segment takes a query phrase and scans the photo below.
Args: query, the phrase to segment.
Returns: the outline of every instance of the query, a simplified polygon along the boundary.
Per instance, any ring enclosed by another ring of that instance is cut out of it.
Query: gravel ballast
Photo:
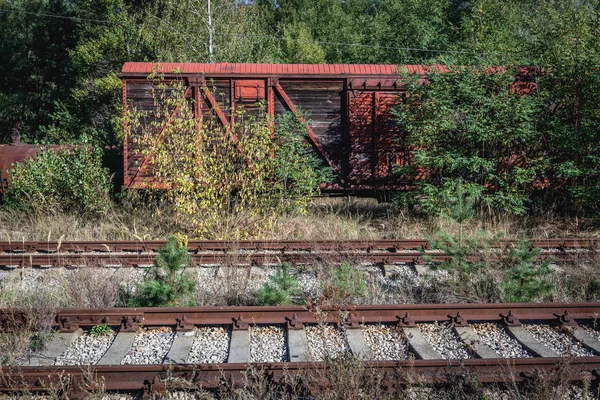
[[[519,342],[509,335],[501,325],[497,323],[480,323],[476,324],[472,324],[471,326],[479,337],[482,343],[493,349],[500,357],[507,358],[528,358],[532,356]]]
[[[588,334],[597,340],[600,341],[600,331],[597,329],[599,328],[597,324],[598,323],[592,322],[593,323],[587,322],[579,322],[580,329],[584,329]]]
[[[581,357],[594,356],[594,353],[590,350],[586,348],[579,342],[572,337],[571,333],[567,327],[556,327],[544,324],[523,324],[522,326],[533,335],[536,340],[543,345],[553,350],[562,356],[566,356],[570,355],[576,357]]]
[[[417,326],[420,330],[425,338],[437,353],[438,352],[443,359],[465,359],[472,358],[467,346],[460,338],[454,329],[451,323],[438,323],[437,321],[433,323],[417,324]]]
[[[94,336],[86,332],[81,335],[69,346],[65,352],[56,358],[55,365],[94,365],[99,361],[111,345],[116,335],[115,332]]]
[[[396,330],[390,326],[380,325],[363,325],[362,330],[367,344],[371,352],[372,359],[377,360],[406,360],[408,357],[408,345],[405,337],[402,332]]]
[[[221,327],[202,327],[200,328],[196,328],[195,332],[196,332],[194,341],[187,359],[187,363],[222,363],[227,362],[231,331]]]
[[[318,361],[322,361],[327,357],[335,358],[345,354],[350,353],[350,347],[348,343],[346,335],[340,330],[330,325],[324,324],[325,325],[307,326],[305,327],[310,355],[313,360]]]
[[[276,326],[252,326],[250,329],[250,352],[251,362],[284,362],[289,360],[285,331],[282,327]]]
[[[130,349],[121,362],[121,364],[159,364],[163,362],[172,344],[175,334],[170,328],[162,327],[161,328],[151,329],[143,331],[137,335]]]

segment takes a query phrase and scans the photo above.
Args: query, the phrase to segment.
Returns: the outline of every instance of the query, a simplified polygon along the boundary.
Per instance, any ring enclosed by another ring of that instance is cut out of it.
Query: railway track
[[[422,263],[424,254],[437,262],[448,258],[447,254],[432,250],[426,240],[416,239],[406,240],[387,240],[367,241],[361,240],[339,241],[270,241],[260,240],[238,241],[190,241],[187,245],[195,264],[203,265],[220,264],[224,262],[242,265],[263,265],[284,262],[307,264],[320,260],[335,262],[350,260],[358,262],[385,263]],[[8,268],[21,267],[51,267],[55,266],[74,267],[92,265],[135,267],[152,265],[157,250],[164,246],[165,241],[109,241],[29,242],[0,242],[0,267]],[[531,246],[542,249],[540,256],[561,259],[577,256],[595,254],[600,246],[600,239],[572,238],[559,238],[557,239],[532,239]],[[498,250],[514,244],[514,241],[504,240],[495,244],[494,248]]]
[[[147,394],[183,387],[213,389],[224,383],[241,384],[249,367],[262,370],[274,384],[290,374],[302,373],[317,374],[326,372],[327,364],[321,361],[326,355],[335,356],[351,354],[361,359],[365,366],[384,375],[387,389],[394,390],[409,380],[432,383],[444,382],[450,374],[474,373],[481,382],[504,382],[512,379],[525,380],[537,371],[551,371],[567,359],[570,381],[590,379],[595,386],[600,366],[600,334],[595,323],[600,313],[600,303],[536,304],[370,305],[326,309],[314,313],[302,307],[255,307],[76,309],[60,309],[55,314],[55,334],[45,350],[34,354],[17,366],[3,366],[0,371],[0,393],[23,390],[33,393],[43,392],[67,379],[70,397],[85,397],[86,391],[98,389],[98,382],[102,382],[106,391],[143,391]],[[115,332],[102,353],[83,357],[74,356],[83,343],[91,344],[89,330],[100,324],[110,325]],[[0,310],[0,326],[8,327],[26,323],[28,313],[18,310]],[[122,365],[143,362],[147,365]],[[224,353],[213,349],[220,346]],[[217,339],[217,333],[226,339]]]

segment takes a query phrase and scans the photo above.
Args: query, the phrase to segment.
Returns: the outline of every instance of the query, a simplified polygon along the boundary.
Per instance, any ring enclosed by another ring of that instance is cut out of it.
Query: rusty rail
[[[427,254],[434,261],[443,261],[449,257],[443,253],[431,251],[428,241],[421,239],[367,241],[361,240],[339,241],[274,241],[260,240],[238,241],[189,241],[188,248],[196,264],[220,264],[226,262],[239,265],[272,264],[287,262],[302,264],[309,264],[318,261],[338,262],[348,260],[357,262],[388,263],[415,263],[423,261],[423,255]],[[0,266],[8,267],[55,266],[74,267],[91,265],[132,267],[152,265],[156,251],[164,246],[164,241],[78,241],[74,242],[0,242]],[[542,249],[541,257],[565,258],[596,253],[600,245],[600,239],[580,238],[559,238],[557,239],[532,239],[531,246]],[[505,240],[493,245],[498,250],[515,244],[515,241]]]
[[[228,241],[189,241],[187,245],[191,252],[203,252],[210,251],[227,252],[243,250],[264,251],[319,251],[356,250],[367,251],[382,250],[392,252],[402,250],[418,250],[430,248],[428,241],[424,239],[385,239],[381,240],[254,240]],[[54,241],[1,241],[0,246],[0,252],[9,253],[29,253],[36,252],[45,253],[68,252],[151,252],[163,247],[166,241],[66,241],[62,242]],[[551,249],[597,249],[600,245],[600,238],[540,238],[530,240],[532,247]],[[494,247],[500,248],[516,244],[516,240],[500,240]]]
[[[0,368],[0,393],[23,392],[35,394],[47,392],[49,387],[62,387],[69,393],[67,398],[84,399],[94,392],[143,392],[146,398],[170,390],[216,389],[227,384],[237,387],[242,386],[250,367],[265,374],[267,380],[274,384],[281,382],[283,378],[304,373],[314,374],[325,373],[325,363],[296,362],[289,363],[219,364],[143,365],[129,365],[99,366],[88,369],[76,366],[56,367],[36,367]],[[525,358],[506,361],[478,359],[458,360],[420,360],[397,362],[365,362],[365,366],[383,374],[384,390],[390,391],[397,390],[407,384],[442,383],[446,382],[449,376],[462,374],[466,371],[474,372],[481,383],[523,381],[536,372],[548,373],[555,370],[564,359],[558,358]],[[600,357],[570,359],[570,381],[581,381],[585,379],[597,379],[597,372],[600,368]]]
[[[359,329],[362,323],[388,323],[406,329],[418,323],[435,321],[452,323],[455,327],[468,326],[469,322],[495,322],[509,326],[519,326],[521,322],[533,320],[559,326],[577,327],[579,323],[595,321],[600,315],[600,303],[506,303],[502,304],[456,304],[370,305],[324,308],[319,316],[303,307],[209,307],[173,308],[60,309],[55,313],[56,330],[69,332],[103,323],[110,325],[119,332],[129,332],[139,330],[141,323],[145,327],[169,326],[179,332],[191,330],[196,326],[209,325],[224,325],[233,330],[245,330],[251,325],[285,325],[288,331],[302,329],[307,325],[323,322],[342,325],[347,329]],[[23,390],[34,393],[45,391],[51,385],[58,386],[65,379],[72,398],[84,398],[87,392],[100,389],[98,382],[104,382],[104,391],[130,391],[161,392],[168,389],[201,387],[212,390],[225,382],[240,386],[248,368],[263,370],[269,380],[276,384],[286,375],[303,372],[318,373],[326,368],[326,364],[319,362],[289,362],[284,363],[240,363],[153,365],[126,365],[75,367],[35,367],[25,366],[0,368],[0,393]],[[449,374],[461,374],[467,371],[473,372],[481,382],[504,382],[510,379],[523,380],[536,371],[553,371],[561,361],[569,363],[570,380],[597,379],[600,368],[600,356],[568,359],[547,357],[505,359],[499,358],[456,360],[365,361],[366,365],[385,375],[391,391],[408,381],[433,383],[444,382]],[[13,323],[26,323],[27,312],[15,309],[0,309],[0,327]]]

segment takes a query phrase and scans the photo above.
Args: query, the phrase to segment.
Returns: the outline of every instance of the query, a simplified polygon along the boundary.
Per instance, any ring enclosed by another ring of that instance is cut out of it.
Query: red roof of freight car
[[[126,62],[122,68],[121,77],[127,76],[149,74],[153,72],[166,73],[197,74],[199,73],[222,76],[231,75],[256,76],[282,75],[301,76],[314,76],[318,75],[325,76],[380,76],[384,75],[391,76],[398,76],[399,68],[404,68],[410,73],[424,74],[433,67],[442,72],[448,72],[447,67],[440,65],[429,66],[425,65],[405,65],[400,67],[396,65],[370,64],[266,64],[218,63],[214,64],[198,63],[160,63],[138,62]]]

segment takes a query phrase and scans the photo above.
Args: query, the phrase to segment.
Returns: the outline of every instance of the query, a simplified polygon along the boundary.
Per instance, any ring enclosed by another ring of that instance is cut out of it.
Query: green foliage
[[[505,276],[502,284],[505,294],[505,301],[510,302],[529,302],[533,300],[540,299],[552,294],[555,286],[546,279],[553,273],[549,267],[551,260],[546,259],[538,266],[536,266],[537,259],[542,249],[531,248],[529,240],[526,234],[522,234],[516,246],[510,249],[502,262],[506,268]]]
[[[480,196],[481,209],[518,214],[540,207],[533,200],[560,210],[599,213],[600,179],[600,122],[599,111],[600,0],[469,0],[354,0],[342,1],[320,0],[209,0],[195,0],[171,1],[95,0],[0,0],[0,122],[0,142],[6,142],[14,131],[19,131],[26,143],[73,143],[85,138],[92,144],[121,144],[122,134],[121,84],[117,74],[125,61],[232,62],[413,63],[482,66],[475,69],[461,69],[443,77],[433,75],[428,95],[425,87],[410,87],[407,103],[417,106],[403,110],[402,122],[410,134],[406,146],[416,145],[415,163],[429,170],[432,178],[417,182],[418,195],[403,196],[404,203],[417,204],[433,214],[442,210],[441,198],[462,178],[465,186]],[[536,96],[515,97],[509,90],[512,70],[504,74],[483,74],[486,65],[520,65],[541,66]],[[416,176],[415,168],[402,171],[406,176]]]
[[[46,345],[53,340],[54,332],[35,332],[31,335],[29,345],[30,350],[34,352],[38,352],[46,348]]]
[[[545,104],[544,112],[540,116],[540,124],[547,135],[549,167],[546,175],[556,183],[549,191],[549,200],[560,208],[578,211],[591,211],[600,216],[600,95],[600,64],[598,60],[591,61],[581,60],[579,64],[571,68],[566,66],[542,78],[541,83],[541,96]]]
[[[440,250],[450,257],[446,260],[434,264],[431,255],[423,255],[424,261],[434,267],[438,267],[449,272],[451,278],[449,282],[458,294],[465,296],[467,300],[474,299],[489,301],[496,300],[494,283],[489,271],[489,262],[488,255],[490,247],[501,238],[501,234],[491,237],[485,232],[479,231],[473,235],[464,235],[464,224],[474,217],[473,206],[477,198],[465,188],[460,179],[451,194],[444,196],[443,203],[442,215],[449,220],[451,226],[448,230],[438,229],[434,235],[430,236],[426,235],[432,250]]]
[[[343,262],[333,270],[332,282],[325,284],[324,297],[335,304],[345,304],[354,302],[356,298],[364,296],[366,293],[366,285],[365,278],[362,272],[347,262]]]
[[[416,182],[416,191],[405,196],[405,201],[418,204],[430,212],[439,212],[444,194],[460,180],[468,190],[478,194],[478,201],[483,208],[499,212],[519,215],[525,213],[536,177],[544,165],[543,153],[535,121],[540,105],[534,96],[519,96],[509,88],[515,77],[514,73],[498,71],[492,75],[482,68],[460,68],[447,74],[431,73],[429,85],[424,85],[417,80],[409,79],[407,100],[400,103],[396,112],[401,128],[407,131],[407,139],[402,143],[407,151],[415,148],[412,165],[397,172],[415,179],[424,169],[428,176]]]
[[[304,143],[306,132],[303,126],[290,115],[284,115],[279,119],[282,123],[274,129],[272,120],[261,109],[258,116],[247,115],[241,106],[236,107],[235,124],[225,129],[215,119],[205,119],[201,125],[195,118],[191,107],[181,107],[169,124],[165,125],[164,117],[171,114],[180,104],[190,101],[184,97],[184,91],[180,83],[168,85],[160,83],[154,93],[156,118],[146,119],[143,113],[129,109],[128,120],[132,139],[142,150],[142,154],[150,159],[153,177],[169,185],[170,190],[157,194],[170,202],[176,212],[200,237],[239,239],[270,228],[275,217],[284,211],[305,212],[310,198],[319,193],[319,184],[329,178],[328,170],[322,167],[318,158],[309,153],[309,146]],[[155,133],[164,127],[161,137],[158,141]]]
[[[290,272],[290,263],[283,263],[275,275],[270,277],[268,282],[265,282],[258,292],[259,302],[262,305],[290,305],[294,296],[299,292],[299,287],[297,279]]]
[[[84,214],[93,214],[106,209],[110,202],[109,192],[111,180],[107,170],[102,167],[102,152],[83,143],[70,149],[66,148],[56,148],[40,146],[37,150],[35,157],[14,164],[10,170],[11,184],[6,194],[7,204],[29,210],[38,213],[57,213],[63,211],[76,212]]]
[[[281,193],[277,196],[283,203],[283,209],[305,212],[308,199],[320,195],[319,184],[333,180],[333,174],[331,168],[323,165],[323,161],[316,156],[306,139],[307,135],[305,127],[292,112],[287,112],[277,117],[275,128],[275,134],[277,145],[274,156],[271,161],[272,175],[269,179],[273,188]],[[308,117],[304,116],[305,120],[310,123]]]
[[[107,324],[101,324],[99,325],[93,326],[90,331],[90,335],[94,337],[109,335],[110,335],[115,331]]]
[[[445,194],[442,199],[444,206],[442,214],[457,225],[457,233],[450,233],[440,230],[433,236],[428,237],[431,248],[435,250],[440,250],[449,255],[449,259],[444,261],[440,264],[441,268],[456,273],[460,280],[476,272],[485,270],[488,266],[487,261],[481,257],[483,252],[488,248],[501,237],[490,238],[485,232],[480,232],[474,236],[470,237],[464,235],[464,224],[474,217],[474,204],[477,198],[464,187],[460,179],[451,194]],[[430,261],[431,257],[426,255],[426,261]]]
[[[159,307],[180,305],[182,301],[187,301],[186,305],[191,306],[194,302],[188,298],[195,293],[196,282],[191,277],[187,275],[185,270],[191,265],[191,258],[188,253],[187,247],[180,246],[178,245],[176,236],[170,236],[167,240],[165,248],[158,250],[158,254],[155,259],[155,264],[149,274],[142,282],[138,284],[133,295],[128,301],[129,307]]]
[[[300,22],[284,27],[284,43],[283,47],[284,61],[288,63],[297,63],[316,64],[325,62],[325,53],[321,46],[313,40],[311,33],[308,27]]]

